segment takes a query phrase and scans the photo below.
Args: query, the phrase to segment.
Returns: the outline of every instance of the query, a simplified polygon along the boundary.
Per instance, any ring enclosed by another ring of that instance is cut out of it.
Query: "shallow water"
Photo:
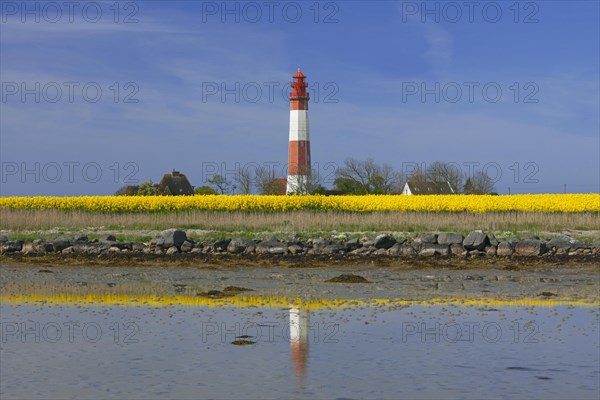
[[[599,313],[596,307],[510,307],[485,308],[454,305],[420,305],[308,310],[287,308],[233,307],[143,306],[2,304],[1,309],[1,365],[0,394],[3,398],[377,398],[599,398],[600,371]],[[255,342],[244,346],[231,344],[237,339]]]

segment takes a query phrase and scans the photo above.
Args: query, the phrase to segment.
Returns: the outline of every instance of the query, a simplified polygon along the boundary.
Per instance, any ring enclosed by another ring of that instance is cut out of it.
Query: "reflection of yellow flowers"
[[[389,299],[325,299],[319,298],[305,299],[293,297],[269,296],[244,296],[216,299],[193,296],[150,295],[146,294],[119,294],[97,293],[89,294],[56,293],[52,294],[40,294],[0,295],[0,300],[7,304],[37,304],[88,305],[99,306],[114,305],[151,307],[175,306],[204,307],[294,307],[306,309],[331,309],[381,306],[398,307],[415,305],[426,306],[436,306],[440,305],[474,307],[488,306],[501,307],[552,307],[563,306],[596,307],[600,304],[598,298],[580,299],[574,299],[566,298],[554,300],[535,298],[513,299],[479,298],[435,298],[427,300]]]
[[[360,212],[383,211],[424,211],[457,212],[466,211],[479,213],[501,211],[560,212],[600,212],[600,194],[528,194],[522,195],[494,196],[490,195],[437,195],[415,196],[393,195],[341,196],[266,196],[244,195],[227,196],[207,195],[185,196],[93,196],[71,197],[10,197],[0,198],[0,208],[29,209],[49,209],[78,210],[98,212],[122,212],[211,210],[234,211],[260,211],[331,210]]]

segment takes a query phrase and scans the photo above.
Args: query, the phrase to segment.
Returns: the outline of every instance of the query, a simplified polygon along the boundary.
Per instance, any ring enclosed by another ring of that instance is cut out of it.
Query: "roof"
[[[166,195],[194,195],[194,190],[192,186],[186,176],[186,175],[174,170],[172,174],[164,174],[163,177],[158,185],[158,188],[160,192]]]
[[[427,181],[410,181],[406,183],[409,187],[412,194],[416,195],[439,194],[454,194],[454,193],[449,183],[438,183]]]

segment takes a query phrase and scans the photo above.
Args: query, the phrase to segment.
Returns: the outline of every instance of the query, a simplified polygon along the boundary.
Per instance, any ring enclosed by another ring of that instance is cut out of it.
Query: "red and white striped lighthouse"
[[[287,186],[286,193],[290,194],[294,193],[305,194],[308,181],[310,177],[310,168],[311,164],[310,149],[308,107],[309,95],[306,90],[308,84],[304,81],[306,77],[298,66],[298,71],[293,77],[295,81],[291,82],[292,91],[290,94],[290,117],[288,171]]]

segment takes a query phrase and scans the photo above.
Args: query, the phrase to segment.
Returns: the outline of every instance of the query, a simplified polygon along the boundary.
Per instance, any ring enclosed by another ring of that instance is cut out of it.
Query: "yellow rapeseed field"
[[[92,196],[70,197],[8,197],[0,198],[0,208],[19,209],[45,209],[78,210],[94,212],[161,212],[195,210],[275,212],[280,211],[309,210],[328,210],[358,212],[391,211],[460,212],[466,211],[478,213],[512,211],[535,212],[600,212],[600,194],[526,194],[522,195],[431,195],[417,196],[395,195],[337,196],[310,195],[306,196],[212,195],[178,196]]]

